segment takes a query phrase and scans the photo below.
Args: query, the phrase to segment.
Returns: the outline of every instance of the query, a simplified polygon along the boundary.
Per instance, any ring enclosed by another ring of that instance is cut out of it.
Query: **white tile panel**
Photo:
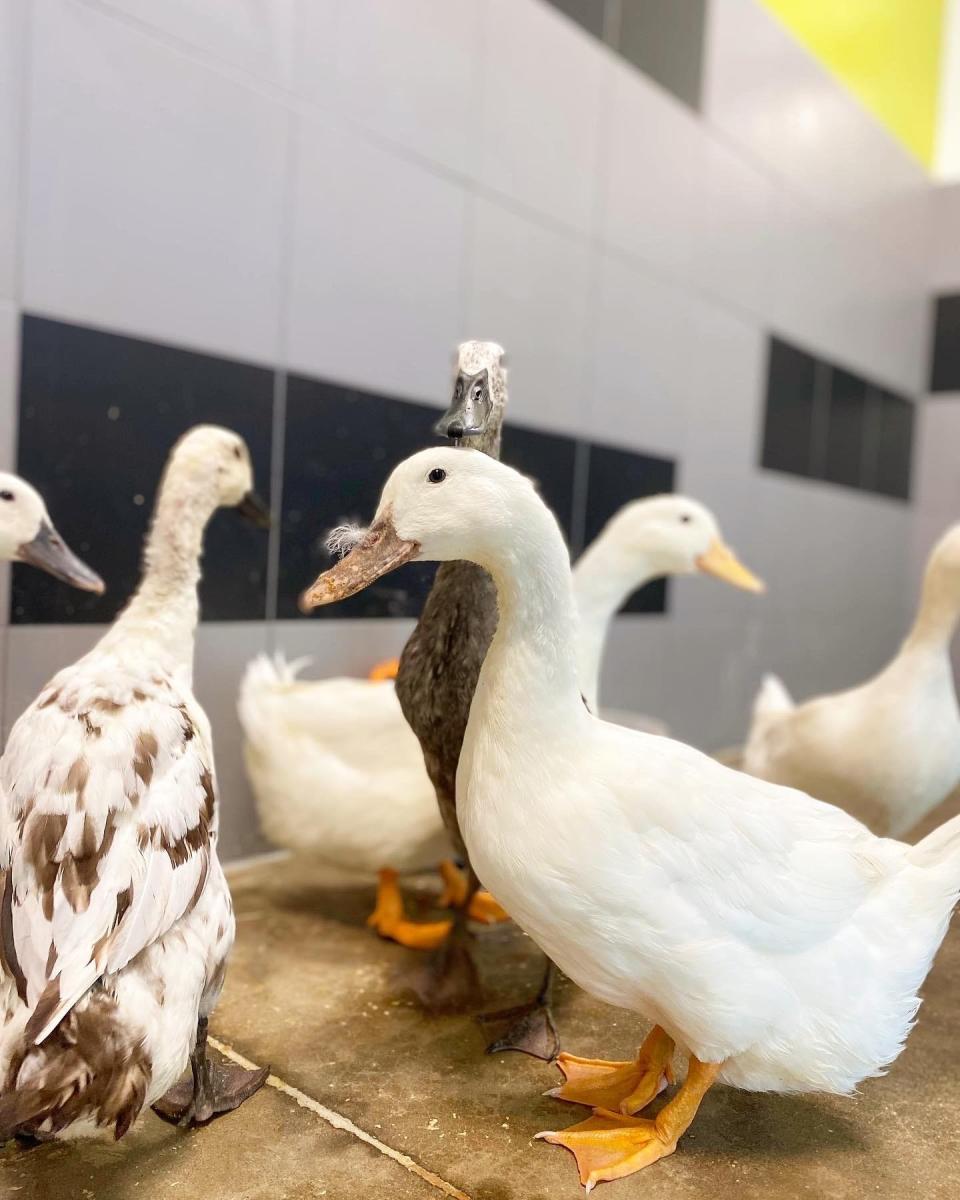
[[[705,199],[709,176],[710,136],[703,121],[628,64],[611,63],[612,81],[607,117],[600,213],[600,233],[605,243],[694,284],[703,248],[710,236]]]
[[[585,240],[538,225],[490,200],[476,199],[472,240],[472,261],[463,336],[497,341],[506,348],[510,375],[510,415],[518,421],[574,433],[581,430],[586,376],[587,321],[591,299],[595,252]]]
[[[0,0],[0,298],[10,298],[15,294],[20,173],[20,158],[24,64],[26,54],[27,0]]]
[[[775,17],[754,0],[715,0],[711,7],[705,51],[704,110],[707,119],[829,213],[861,216],[864,209],[925,186],[924,170],[840,82],[830,75]]]
[[[935,293],[946,294],[960,292],[960,183],[936,188],[933,195],[933,226],[931,252],[932,289]]]
[[[291,81],[297,0],[205,0],[161,0],[97,0],[98,6],[108,8],[151,28],[160,34],[277,84],[288,85]]]
[[[257,94],[98,11],[59,0],[38,0],[34,8],[30,101],[31,140],[25,232],[25,306],[49,314],[246,358],[272,360],[276,358],[279,317],[280,249],[287,118],[283,110]]]
[[[20,314],[13,304],[0,300],[0,470],[11,470],[15,468],[16,456],[17,400],[19,372],[19,350]]]
[[[476,130],[479,112],[478,93],[483,67],[483,48],[480,38],[481,0],[304,0],[300,0],[295,90],[310,101],[333,104],[358,125],[458,172],[469,175],[477,167]]]
[[[286,361],[293,368],[392,393],[441,402],[449,389],[449,358],[460,328],[466,194],[460,186],[324,120],[303,118],[299,124]]]
[[[545,3],[513,0],[486,0],[483,44],[482,118],[475,172],[482,183],[550,217],[586,232],[592,225],[598,162],[603,74],[611,55],[600,43]]]

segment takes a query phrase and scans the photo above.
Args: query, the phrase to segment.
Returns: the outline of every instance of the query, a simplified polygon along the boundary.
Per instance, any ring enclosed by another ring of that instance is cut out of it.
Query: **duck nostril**
[[[458,422],[452,422],[448,425],[446,433],[448,438],[459,440],[464,436],[464,430],[462,425]]]

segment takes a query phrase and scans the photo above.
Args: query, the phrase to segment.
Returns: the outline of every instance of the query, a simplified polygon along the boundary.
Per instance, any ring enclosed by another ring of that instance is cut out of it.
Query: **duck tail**
[[[260,654],[249,662],[242,678],[238,694],[238,715],[247,740],[256,746],[260,731],[270,724],[270,706],[274,697],[288,688],[297,684],[299,672],[312,661],[310,657],[304,657],[288,662],[281,651],[274,655]]]
[[[795,707],[794,702],[788,691],[780,679],[772,673],[768,673],[764,677],[754,701],[753,710],[754,719],[757,720],[791,711]]]
[[[116,1140],[125,1134],[143,1107],[152,1074],[151,1061],[142,1037],[126,1028],[120,1020],[115,1000],[106,992],[91,993],[79,1006],[70,1011],[53,1032],[39,1045],[27,1038],[7,1076],[13,1085],[0,1096],[0,1143],[17,1134],[59,1133],[78,1121],[91,1121],[100,1128],[112,1128]]]

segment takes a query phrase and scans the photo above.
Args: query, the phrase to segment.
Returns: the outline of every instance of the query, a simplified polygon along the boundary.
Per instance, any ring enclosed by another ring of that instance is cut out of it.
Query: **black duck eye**
[[[0,491],[0,500],[11,502],[15,499],[14,493],[9,490],[5,489]]]
[[[239,460],[242,458],[242,454],[241,450],[239,446],[234,446],[234,457]]]
[[[434,484],[438,484],[444,481],[447,473],[443,468],[436,467],[429,472],[428,477],[428,481]]]
[[[692,519],[690,515],[685,513],[686,514],[681,514],[679,519],[683,523],[689,523]]]

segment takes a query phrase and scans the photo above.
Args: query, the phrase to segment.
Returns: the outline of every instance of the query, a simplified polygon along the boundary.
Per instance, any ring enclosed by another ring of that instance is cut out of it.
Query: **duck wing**
[[[210,868],[216,829],[215,783],[206,722],[201,711],[186,702],[171,679],[156,675],[148,684],[132,679],[113,680],[107,688],[81,670],[76,678],[63,671],[14,725],[0,769],[3,798],[3,890],[0,899],[0,941],[5,965],[31,1015],[25,1032],[39,1044],[99,977],[120,970],[193,908],[201,894]]]

